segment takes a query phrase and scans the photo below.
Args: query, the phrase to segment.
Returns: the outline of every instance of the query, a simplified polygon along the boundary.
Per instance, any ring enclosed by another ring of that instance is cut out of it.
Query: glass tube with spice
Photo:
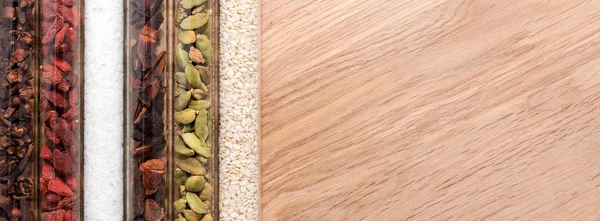
[[[218,94],[219,89],[218,78],[218,8],[218,0],[182,0],[175,1],[174,16],[174,54],[173,97],[172,101],[173,117],[170,121],[173,127],[173,161],[172,187],[173,206],[172,212],[173,220],[194,220],[211,221],[218,218],[218,142]]]
[[[218,0],[127,0],[126,56],[127,54],[126,79],[127,85],[125,119],[125,168],[126,220],[195,220],[210,221],[218,217],[217,189],[218,175],[217,144],[216,140],[218,108]]]
[[[0,189],[0,220],[34,220],[34,210],[36,150],[35,126],[36,122],[36,90],[34,86],[37,79],[35,74],[36,62],[36,47],[35,40],[36,36],[35,1],[31,0],[0,0],[0,57],[0,69],[1,73],[0,78]]]
[[[41,142],[39,152],[40,220],[82,220],[83,167],[82,116],[82,88],[84,75],[83,68],[83,38],[82,25],[83,21],[80,17],[83,11],[83,0],[41,0],[39,2],[41,15],[40,19],[41,23],[39,40],[40,54],[39,65],[40,81],[40,97],[39,108],[41,125],[39,129]]]
[[[168,31],[167,0],[126,0],[127,10],[126,19],[127,23],[125,36],[126,68],[125,123],[125,155],[125,220],[161,220],[165,218],[167,202],[167,148],[169,136],[165,119],[168,114],[167,101],[168,90],[167,85],[169,74],[167,70]]]

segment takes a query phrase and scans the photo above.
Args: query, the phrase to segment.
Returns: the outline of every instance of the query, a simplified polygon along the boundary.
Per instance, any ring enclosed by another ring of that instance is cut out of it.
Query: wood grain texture
[[[264,221],[283,220],[599,220],[600,215],[600,0],[517,0],[497,1],[475,0],[401,0],[379,1],[357,0],[262,0],[261,7],[261,103],[261,216]]]

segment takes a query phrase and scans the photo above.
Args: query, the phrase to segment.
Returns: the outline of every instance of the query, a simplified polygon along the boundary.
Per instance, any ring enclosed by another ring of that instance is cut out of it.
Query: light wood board
[[[356,0],[261,0],[261,216],[264,221],[287,220],[600,220],[600,0],[512,0],[500,1],[478,0],[401,0],[379,1]]]

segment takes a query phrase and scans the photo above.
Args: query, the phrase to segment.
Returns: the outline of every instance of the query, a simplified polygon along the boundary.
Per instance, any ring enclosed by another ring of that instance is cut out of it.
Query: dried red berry
[[[73,176],[69,176],[66,178],[66,182],[67,186],[69,186],[73,191],[77,191],[78,187],[77,182],[77,178]]]
[[[45,160],[47,161],[51,161],[53,157],[53,154],[49,147],[45,144],[43,144],[40,151],[40,157]]]
[[[68,102],[65,100],[64,96],[54,91],[48,90],[44,90],[42,94],[43,94],[44,98],[48,99],[51,103],[60,108],[65,108],[69,106]]]
[[[59,69],[66,73],[72,73],[73,71],[71,65],[65,61],[65,60],[53,57],[50,58],[50,59],[53,64]]]
[[[77,88],[73,88],[69,93],[69,104],[72,106],[76,106],[78,102],[79,98],[79,96]]]
[[[59,117],[58,116],[58,113],[54,110],[50,110],[46,112],[45,117],[45,122],[49,122],[55,118]]]
[[[67,30],[67,31],[66,35],[65,40],[69,47],[70,49],[71,47],[72,51],[77,48],[78,44],[77,36],[74,29],[70,28],[72,29]]]
[[[76,220],[77,216],[77,215],[74,211],[70,210],[66,210],[68,211],[65,211],[64,220],[62,221],[72,221]]]
[[[42,184],[40,187],[40,193],[44,196],[48,194],[49,192],[47,186],[47,185],[49,181],[47,180],[41,180],[44,178],[40,179],[40,181]]]
[[[44,65],[46,66],[42,66],[41,70],[42,74],[43,82],[50,85],[55,85],[61,83],[63,80],[63,75],[62,71],[54,66],[50,65]]]
[[[58,85],[58,89],[64,92],[66,92],[70,89],[70,85],[64,81],[59,84]]]
[[[60,140],[56,135],[48,126],[44,127],[44,133],[45,137],[49,140],[54,144],[59,144],[60,142]]]
[[[77,106],[72,106],[67,112],[62,115],[62,117],[68,120],[69,120],[75,117],[77,114],[79,110],[79,107]]]
[[[63,196],[61,196],[57,194],[53,193],[50,193],[44,196],[46,201],[54,203],[57,203],[63,199]]]
[[[70,154],[61,151],[57,149],[56,148],[53,152],[53,165],[56,171],[57,171],[64,174],[69,175],[72,173],[73,160]]]
[[[44,163],[44,165],[42,167],[42,177],[47,180],[52,180],[56,177],[54,168],[49,164],[48,163]]]
[[[48,184],[48,190],[62,196],[72,196],[73,194],[72,190],[63,182],[59,179],[53,179],[55,180],[51,180]]]
[[[70,29],[70,25],[68,24],[63,24],[63,25],[59,31],[58,31],[56,36],[55,39],[55,47],[57,47],[61,45],[65,39],[66,34],[68,29]]]
[[[63,209],[59,210],[55,210],[49,213],[48,214],[44,219],[44,221],[62,221],[64,220],[65,210],[61,210]]]
[[[59,209],[60,208],[67,209],[72,209],[73,207],[73,203],[76,198],[75,196],[64,197],[58,204]]]
[[[50,42],[55,39],[56,35],[59,30],[63,25],[64,21],[62,16],[58,15],[57,15],[54,22],[51,26],[46,29],[48,29],[43,35],[42,40],[42,44],[46,44]]]

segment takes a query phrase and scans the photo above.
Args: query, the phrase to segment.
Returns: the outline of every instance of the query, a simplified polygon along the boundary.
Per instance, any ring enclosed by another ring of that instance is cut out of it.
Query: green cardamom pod
[[[178,200],[174,202],[174,207],[177,212],[179,212],[183,211],[186,207],[186,199],[182,198],[178,199]]]
[[[190,101],[192,95],[192,91],[190,90],[191,91],[186,91],[181,94],[175,98],[174,105],[174,109],[178,111],[180,111],[184,109],[188,106],[188,102]]]
[[[175,141],[174,148],[175,152],[180,155],[185,156],[192,156],[195,154],[194,150],[191,149],[187,147],[183,140],[179,139],[180,140]]]
[[[188,192],[185,196],[186,196],[186,200],[190,208],[195,212],[200,214],[204,214],[208,213],[208,212],[205,205],[202,201],[196,194]]]
[[[209,101],[205,100],[190,100],[188,108],[189,108],[197,110],[201,110],[210,108],[211,104]]]
[[[213,218],[211,214],[205,214],[204,217],[199,221],[213,221]]]
[[[193,89],[192,93],[192,97],[197,100],[199,100],[205,97],[207,94],[204,90],[200,89]]]
[[[184,129],[183,127],[183,132],[186,133],[195,131],[194,130],[194,126],[191,124],[187,124],[189,125],[185,125]]]
[[[187,191],[197,193],[203,190],[203,189],[205,185],[206,181],[203,176],[191,176],[186,180],[185,185],[185,187]]]
[[[210,31],[211,26],[213,22],[213,19],[212,19],[208,18],[210,19],[206,22],[207,23],[194,31],[198,34],[208,34]],[[205,13],[207,13],[209,14],[209,18],[213,13],[214,12],[210,9],[205,9]]]
[[[187,80],[186,76],[184,72],[176,72],[174,75],[176,81],[178,85],[179,86],[184,87],[182,88],[188,89],[190,86]]]
[[[180,193],[180,195],[185,195],[187,192],[184,185],[180,185],[179,189]]]
[[[192,123],[195,120],[196,116],[196,110],[188,108],[184,110],[175,112],[174,115],[174,120],[178,123],[183,125]]]
[[[201,148],[203,145],[202,141],[193,133],[189,132],[191,133],[185,133],[182,135],[181,136],[184,141],[190,148],[195,150]]]
[[[201,66],[197,65],[196,68],[198,71],[200,75],[202,81],[207,85],[209,85],[211,80],[211,79],[208,68],[204,66]]]
[[[179,24],[180,24],[183,19],[188,16],[186,12],[183,10],[177,10],[175,17],[176,16],[175,20],[176,18],[176,23]]]
[[[211,200],[212,196],[213,196],[214,188],[208,183],[207,182],[204,188],[201,193],[200,192],[199,198],[204,201],[209,200]]]
[[[186,158],[180,159],[182,158],[176,158],[176,165],[184,171],[193,175],[202,175],[206,173],[206,169],[199,161],[194,158]]]
[[[208,147],[212,146],[211,145],[212,136],[213,130],[212,132],[213,124],[213,108],[208,108],[207,118],[207,140],[206,142]]]
[[[204,3],[203,5],[201,5],[197,7],[192,10],[191,14],[196,14],[204,10],[205,6]]]
[[[177,62],[180,68],[182,69],[186,68],[189,63],[190,65],[190,61],[188,52],[185,50],[184,49],[182,44],[180,42],[177,47],[176,52]]]
[[[194,7],[202,4],[206,2],[206,0],[181,0],[180,4],[182,8],[186,9],[190,9]]]
[[[180,28],[188,30],[195,29],[199,28],[206,24],[209,18],[209,14],[207,13],[196,13],[198,14],[191,15],[183,19],[180,24]]]
[[[187,179],[187,175],[181,169],[177,168],[176,168],[173,175],[175,184],[178,185],[183,185]]]
[[[184,210],[183,213],[187,221],[200,221],[200,218],[203,216],[191,210]]]
[[[198,109],[198,114],[196,115],[195,124],[194,122],[195,132],[196,136],[202,141],[206,141],[206,139],[208,136],[208,130],[209,130],[207,126],[208,114],[207,116],[208,112],[206,109],[200,109],[199,111]]]
[[[174,220],[176,221],[188,221],[180,214],[177,216],[179,217]]]
[[[211,158],[212,156],[211,150],[208,146],[204,145],[202,147],[194,150],[195,152],[201,156],[208,158]]]
[[[203,164],[206,164],[208,161],[206,158],[199,155],[195,156],[196,159]]]
[[[206,35],[200,34],[196,36],[196,40],[195,44],[196,48],[200,50],[204,58],[207,62],[209,64],[211,63],[213,52],[213,48],[211,43],[209,39]]]
[[[203,84],[201,79],[200,74],[198,71],[192,64],[188,64],[185,69],[185,72],[187,80],[193,88],[198,89],[203,89]],[[205,85],[204,88],[206,88]]]
[[[181,30],[177,30],[177,36],[179,41],[183,44],[190,44],[195,42],[196,40],[196,36],[194,31],[192,30],[183,31]]]

